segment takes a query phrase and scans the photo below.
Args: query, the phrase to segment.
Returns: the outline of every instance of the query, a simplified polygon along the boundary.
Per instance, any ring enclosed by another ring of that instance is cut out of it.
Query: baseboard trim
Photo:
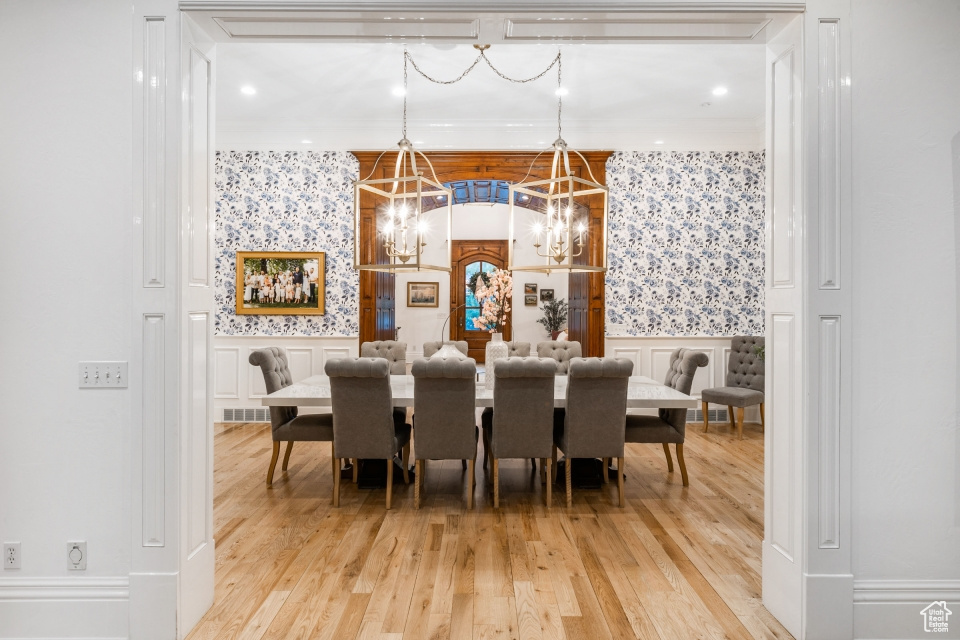
[[[129,578],[0,578],[0,602],[28,600],[32,601],[95,600],[118,600],[125,601],[129,599]]]
[[[899,640],[907,638],[920,638],[935,635],[941,638],[960,638],[960,619],[950,621],[950,632],[934,634],[924,633],[922,610],[934,601],[946,601],[955,613],[960,612],[960,580],[909,581],[905,580],[859,580],[854,582],[854,637],[859,640]]]
[[[129,638],[129,581],[127,577],[75,578],[0,578],[0,634],[0,638],[40,640],[49,638],[72,639],[96,638],[100,639]]]

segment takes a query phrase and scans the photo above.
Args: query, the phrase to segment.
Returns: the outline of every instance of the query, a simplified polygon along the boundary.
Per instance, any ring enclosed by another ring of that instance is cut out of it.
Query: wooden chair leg
[[[572,459],[568,456],[565,457],[565,478],[566,500],[566,504],[567,508],[572,507]]]
[[[736,407],[738,439],[742,440],[743,428],[744,407]]]
[[[557,462],[558,458],[557,453],[558,450],[555,444],[552,448],[552,469],[551,467],[552,474],[551,479],[551,483],[556,483],[557,467]]]
[[[683,444],[681,443],[676,444],[676,449],[678,461],[678,464],[680,468],[683,486],[689,486],[688,478],[684,460],[683,455]]]
[[[761,424],[762,430],[765,430],[765,420],[764,403],[760,403],[759,408],[760,408],[760,412]]]
[[[473,505],[475,481],[475,459],[471,459],[467,461],[468,468],[467,473],[468,477],[467,482],[467,503],[468,509],[473,509]]]
[[[336,457],[335,452],[335,445],[331,440],[331,458],[332,472],[334,477],[338,477],[340,473],[339,462]]]
[[[497,458],[493,458],[492,464],[493,474],[494,507],[495,508],[499,508],[499,482],[498,471],[499,471]]]
[[[385,460],[387,464],[386,495],[386,509],[391,510],[392,498],[393,474],[394,465],[392,459]]]
[[[622,508],[625,506],[624,491],[624,464],[625,458],[620,456],[617,460],[618,467],[617,472],[618,480],[619,502],[619,507]]]
[[[422,473],[421,472],[422,464],[422,460],[415,460],[415,476],[414,480],[415,488],[415,508],[420,510]]]
[[[703,430],[705,434],[709,427],[709,420],[708,409],[709,403],[703,400],[702,404],[702,408],[704,428]]]
[[[269,465],[266,483],[268,487],[272,486],[272,482],[276,464],[279,456],[280,446],[279,441],[273,441],[273,448],[271,460]]]
[[[333,500],[333,507],[340,507],[340,485],[341,481],[340,464],[340,459],[335,457],[334,460],[334,477]]]
[[[542,458],[540,462],[540,476],[541,484],[546,484],[546,458]]]
[[[355,485],[358,481],[358,458],[352,458],[352,480]]]
[[[294,442],[295,441],[287,441],[287,443],[281,469],[286,472],[289,460]]]
[[[405,444],[402,450],[402,466],[403,464],[402,472],[405,484],[409,485],[410,482],[408,470],[410,450],[410,443]]]
[[[546,506],[548,509],[552,507],[552,485],[553,463],[552,458],[545,458],[544,463],[546,467],[546,477],[551,479],[546,482]]]
[[[667,462],[668,472],[672,473],[674,470],[672,458],[669,448],[667,443],[662,443]]]

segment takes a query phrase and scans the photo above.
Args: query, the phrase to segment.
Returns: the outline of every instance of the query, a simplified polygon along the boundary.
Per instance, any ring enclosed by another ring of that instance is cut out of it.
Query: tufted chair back
[[[340,358],[328,360],[324,367],[325,374],[330,377],[330,385],[334,435],[337,457],[383,459],[390,459],[395,451],[394,424],[388,360],[381,358],[362,357],[358,358]]]
[[[726,386],[733,387],[747,388],[763,392],[765,372],[764,363],[755,352],[755,347],[763,347],[765,343],[765,337],[743,336],[736,336],[732,338],[726,378]]]
[[[264,377],[267,394],[272,393],[291,385],[293,381],[288,366],[288,357],[285,349],[277,347],[269,347],[252,351],[248,359],[250,365],[259,366]],[[270,406],[271,426],[274,431],[298,416],[297,406],[283,407]]]
[[[468,356],[468,343],[465,341],[445,341],[443,342],[438,341],[426,342],[423,345],[423,358],[429,358],[435,354],[446,344],[452,345],[465,356]]]
[[[555,362],[530,356],[529,358],[508,358],[497,363],[494,390],[493,434],[491,445],[492,456],[496,458],[544,458],[552,455],[554,402],[554,388],[556,371]]]
[[[670,365],[664,384],[685,394],[690,394],[694,377],[698,368],[706,366],[709,362],[708,356],[704,353],[684,348],[678,348],[671,354]],[[659,417],[683,434],[685,429],[687,408],[676,408],[672,409],[659,409]]]
[[[561,448],[565,455],[571,458],[622,457],[623,453],[628,382],[633,370],[633,364],[630,360],[617,358],[574,358],[569,362],[568,381]]]
[[[387,360],[389,364],[389,375],[406,375],[406,351],[407,347],[406,343],[396,341],[388,340],[382,341],[365,342],[361,344],[360,353],[360,357],[371,358],[383,358]]]
[[[508,357],[529,357],[531,352],[531,344],[527,342],[510,341],[506,343],[508,348]]]
[[[581,344],[577,341],[545,341],[537,344],[537,355],[542,358],[551,358],[556,361],[557,374],[567,374],[570,358],[578,358],[582,356]]]
[[[417,459],[472,459],[476,457],[477,443],[475,408],[476,385],[476,363],[474,359],[418,359],[413,363],[411,372],[414,378],[414,404]]]

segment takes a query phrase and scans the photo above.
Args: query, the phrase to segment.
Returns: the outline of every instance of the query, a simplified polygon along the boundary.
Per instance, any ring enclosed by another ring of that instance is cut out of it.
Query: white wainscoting
[[[633,337],[605,336],[605,355],[609,357],[627,358],[634,363],[634,375],[644,375],[661,382],[665,379],[669,367],[670,355],[676,348],[683,347],[705,353],[709,359],[709,364],[698,371],[694,378],[691,395],[698,397],[702,389],[724,386],[731,341],[730,337]],[[760,422],[759,407],[755,406],[746,408],[744,415],[744,422]],[[724,408],[711,405],[711,409]]]
[[[322,374],[325,363],[328,359],[355,356],[359,356],[359,339],[355,336],[316,337],[268,336],[215,336],[214,341],[215,382],[214,421],[221,422],[224,408],[262,408],[261,399],[266,393],[263,377],[260,368],[249,364],[250,353],[256,349],[274,346],[287,349],[290,370],[294,380],[300,380],[310,376]]]

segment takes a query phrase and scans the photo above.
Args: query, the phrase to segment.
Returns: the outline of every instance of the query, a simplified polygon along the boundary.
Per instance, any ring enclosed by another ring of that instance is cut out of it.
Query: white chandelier
[[[405,52],[404,63],[404,98],[402,134],[392,177],[373,178],[382,159],[388,152],[381,153],[367,179],[354,181],[354,268],[358,270],[381,271],[451,271],[452,231],[452,191],[440,183],[430,162],[423,153],[417,151],[407,137],[406,117],[407,57]],[[431,221],[445,225],[445,259],[440,251],[433,255],[441,258],[442,264],[429,264],[424,261],[427,236],[431,229]],[[432,179],[424,176],[417,163],[418,154],[429,168]],[[375,252],[364,252],[363,247],[375,247]],[[386,172],[388,167],[381,167],[381,171]],[[374,241],[370,242],[371,233]]]
[[[553,157],[550,178],[517,183],[509,187],[509,240],[508,269],[512,271],[529,271],[606,272],[606,243],[608,212],[608,188],[596,180],[585,157],[575,150],[571,150],[562,136],[562,66],[558,53],[557,76],[558,109],[557,114],[558,136],[553,145]],[[532,244],[535,256],[544,260],[538,264],[522,264],[516,248],[517,236],[526,227],[533,238]],[[575,174],[570,165],[570,152],[580,157],[590,179]],[[599,233],[601,240],[597,252],[587,249],[586,237],[589,233]],[[529,176],[540,154],[531,163]]]

